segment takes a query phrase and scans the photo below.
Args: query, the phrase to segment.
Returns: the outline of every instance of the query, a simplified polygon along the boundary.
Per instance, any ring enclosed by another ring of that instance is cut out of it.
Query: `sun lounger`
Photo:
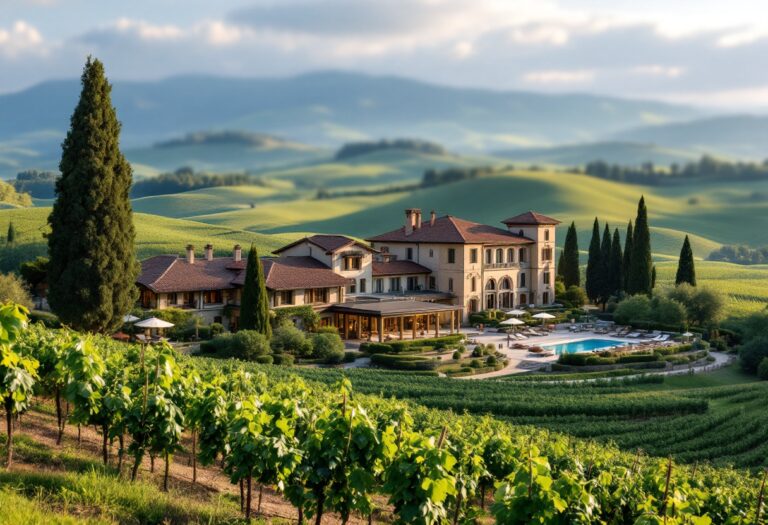
[[[642,335],[638,332],[633,332],[626,335],[627,338],[638,338]]]

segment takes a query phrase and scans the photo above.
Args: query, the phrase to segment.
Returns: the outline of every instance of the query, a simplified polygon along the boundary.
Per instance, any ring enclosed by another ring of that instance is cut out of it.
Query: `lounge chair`
[[[515,338],[519,340],[527,340],[528,338],[528,337],[521,333],[518,333],[514,334]]]
[[[626,335],[627,338],[638,338],[642,335],[638,332],[633,332]]]

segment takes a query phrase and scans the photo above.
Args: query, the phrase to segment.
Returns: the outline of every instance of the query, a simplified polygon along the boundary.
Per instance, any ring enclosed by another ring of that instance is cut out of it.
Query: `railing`
[[[486,263],[484,266],[485,269],[498,269],[519,268],[521,263],[513,262],[507,262],[505,263]]]

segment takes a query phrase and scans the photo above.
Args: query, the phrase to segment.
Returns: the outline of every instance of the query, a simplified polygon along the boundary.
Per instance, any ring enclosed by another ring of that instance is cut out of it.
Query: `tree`
[[[47,281],[49,259],[45,257],[38,257],[32,261],[27,261],[21,264],[19,268],[20,275],[34,292],[36,288]]]
[[[620,235],[617,227],[614,231],[611,247],[611,252],[608,265],[609,287],[610,295],[618,295],[623,288],[624,273],[623,266],[623,255],[621,245]]]
[[[255,247],[251,246],[248,256],[244,286],[242,291],[241,312],[239,328],[249,330],[254,330],[264,335],[269,339],[271,335],[271,329],[268,298],[262,266]]]
[[[768,337],[761,336],[752,339],[740,347],[739,351],[740,363],[743,370],[752,374],[756,374],[760,365],[764,359],[768,358]]]
[[[617,323],[622,324],[628,324],[635,321],[647,321],[651,319],[652,315],[650,299],[644,295],[637,295],[628,297],[620,302],[617,306],[614,312],[614,318]]]
[[[318,333],[312,335],[311,339],[313,349],[312,356],[317,359],[321,359],[328,363],[340,363],[344,357],[344,344],[339,335],[332,333]]]
[[[696,286],[696,276],[693,255],[688,235],[686,235],[680,254],[676,276],[675,284],[687,283],[692,286]]]
[[[652,261],[651,254],[650,235],[647,214],[647,209],[645,204],[644,197],[641,197],[638,206],[638,210],[633,233],[632,250],[628,272],[627,292],[630,294],[643,294],[650,295],[652,290]]]
[[[602,260],[601,241],[599,223],[597,218],[595,218],[592,236],[589,248],[586,276],[586,292],[589,299],[595,303],[599,302],[602,297],[604,277],[604,268]]]
[[[612,287],[611,263],[612,247],[612,239],[609,225],[606,222],[605,226],[600,249],[600,257],[602,269],[602,273],[600,299],[604,311],[608,298],[612,295],[614,291]]]
[[[24,282],[15,274],[0,274],[0,302],[10,302],[19,304],[27,308],[32,308],[33,302],[29,292]]]
[[[49,257],[49,303],[62,322],[82,331],[109,333],[123,324],[122,318],[134,305],[139,295],[135,282],[140,270],[135,258],[134,241],[135,235],[129,193],[132,177],[131,168],[119,149],[120,125],[110,99],[111,87],[104,75],[103,63],[89,57],[82,76],[82,89],[79,102],[71,118],[71,127],[63,143],[60,167],[61,176],[56,183],[57,199],[48,220],[51,227],[48,243]]]
[[[573,286],[580,286],[581,282],[580,278],[579,255],[578,241],[576,227],[573,221],[567,232],[563,250],[561,256],[561,263],[562,267],[561,272],[566,288]]]
[[[623,259],[623,272],[622,291],[628,291],[628,283],[630,263],[633,247],[633,224],[631,220],[628,223],[625,240]]]
[[[11,247],[15,245],[16,237],[16,230],[14,226],[13,221],[10,221],[7,232],[6,241],[7,246]]]

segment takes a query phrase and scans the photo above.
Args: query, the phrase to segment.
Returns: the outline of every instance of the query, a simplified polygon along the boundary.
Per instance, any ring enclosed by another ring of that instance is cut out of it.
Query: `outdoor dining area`
[[[113,334],[112,338],[116,340],[127,342],[134,341],[145,344],[154,343],[167,340],[164,336],[166,330],[175,326],[174,324],[156,317],[151,317],[142,320],[132,314],[128,314],[123,317],[124,324],[132,327],[128,331],[133,333],[126,333],[126,331],[121,331]]]

